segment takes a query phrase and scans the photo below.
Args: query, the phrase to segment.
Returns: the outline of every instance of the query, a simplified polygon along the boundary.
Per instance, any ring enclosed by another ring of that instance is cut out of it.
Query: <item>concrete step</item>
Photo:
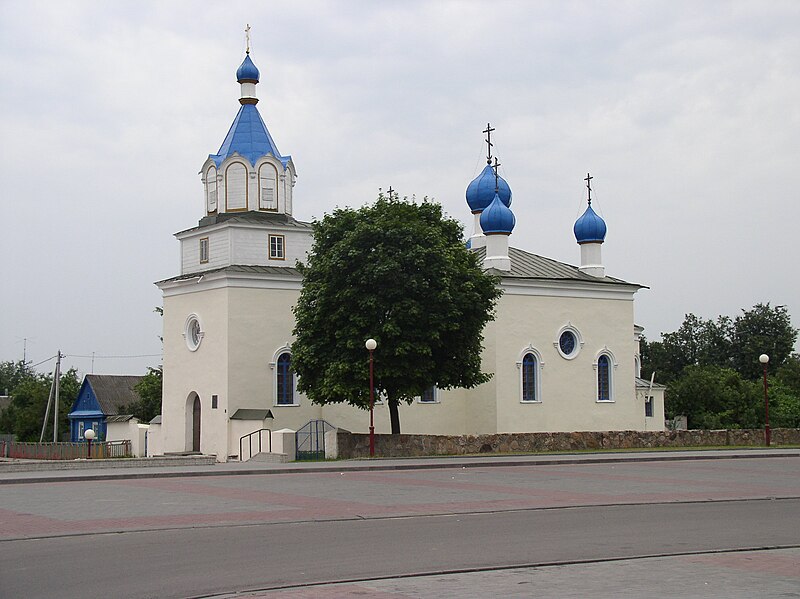
[[[278,453],[261,452],[252,456],[248,461],[270,463],[284,463],[288,462],[288,454]]]

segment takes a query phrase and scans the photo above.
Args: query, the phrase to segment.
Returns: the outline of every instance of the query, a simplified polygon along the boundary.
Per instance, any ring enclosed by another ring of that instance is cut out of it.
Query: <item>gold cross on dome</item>
[[[246,41],[246,53],[249,54],[250,50],[250,30],[251,28],[249,24],[247,24],[245,29]]]

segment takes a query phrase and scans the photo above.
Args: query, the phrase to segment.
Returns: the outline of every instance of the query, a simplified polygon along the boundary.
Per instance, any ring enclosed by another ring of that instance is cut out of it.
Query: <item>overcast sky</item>
[[[239,107],[235,72],[244,57],[244,24],[252,25],[252,57],[261,72],[258,107],[281,152],[292,155],[298,174],[293,210],[301,221],[322,216],[337,206],[359,206],[374,199],[380,187],[437,199],[472,232],[463,191],[484,165],[483,128],[491,121],[502,173],[512,188],[517,225],[509,242],[516,247],[576,265],[580,259],[571,226],[585,208],[585,175],[592,172],[594,205],[609,225],[602,255],[609,275],[651,287],[636,294],[636,319],[651,340],[678,327],[687,311],[709,318],[767,301],[787,305],[796,326],[800,323],[800,281],[797,270],[800,207],[800,2],[676,2],[329,1],[321,2],[46,2],[0,0],[0,146],[2,285],[0,289],[0,361],[23,359],[38,364],[61,350],[81,374],[96,373],[138,374],[160,362],[160,292],[152,283],[179,273],[177,231],[192,227],[205,212],[199,170],[209,153],[216,153]],[[37,368],[50,371],[52,359]]]

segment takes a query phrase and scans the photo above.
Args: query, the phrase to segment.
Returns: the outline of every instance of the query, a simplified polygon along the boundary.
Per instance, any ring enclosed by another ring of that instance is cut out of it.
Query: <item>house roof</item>
[[[568,280],[606,284],[625,285],[641,288],[644,286],[608,276],[602,277],[596,277],[583,272],[577,267],[509,246],[509,256],[511,260],[511,271],[502,271],[495,269],[489,269],[488,272],[498,275],[505,279]],[[475,250],[483,261],[487,248],[482,247]]]
[[[100,407],[105,415],[117,415],[120,407],[140,399],[134,388],[143,378],[143,376],[121,375],[106,375],[86,374],[85,379],[86,383],[90,385]]]
[[[106,420],[107,423],[120,423],[127,422],[133,419],[137,419],[131,414],[125,415],[112,415],[107,417]]]

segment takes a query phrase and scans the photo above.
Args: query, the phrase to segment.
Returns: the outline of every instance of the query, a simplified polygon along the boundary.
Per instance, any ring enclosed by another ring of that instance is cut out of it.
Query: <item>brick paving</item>
[[[555,597],[566,599],[632,599],[669,597],[673,599],[753,599],[783,599],[800,596],[800,549],[779,549],[686,556],[622,560],[608,562],[446,574],[360,582],[237,594],[240,599],[401,599],[439,597],[457,597],[461,599]]]

